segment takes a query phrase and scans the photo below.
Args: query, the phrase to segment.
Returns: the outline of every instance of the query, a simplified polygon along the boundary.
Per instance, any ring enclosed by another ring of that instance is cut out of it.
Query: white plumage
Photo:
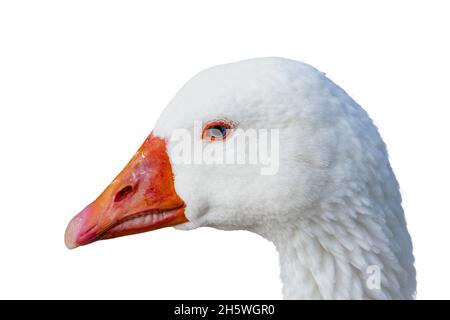
[[[280,58],[259,58],[215,67],[202,72],[187,83],[165,109],[154,130],[154,134],[168,140],[169,156],[173,156],[173,144],[169,140],[174,129],[183,128],[193,133],[195,120],[205,122],[220,118],[234,120],[242,129],[275,128],[280,131],[280,163],[277,175],[262,175],[250,165],[189,165],[172,163],[176,191],[187,204],[186,215],[190,222],[176,227],[185,229],[208,226],[224,229],[245,229],[261,235],[274,243],[279,253],[284,298],[291,299],[409,299],[415,296],[416,283],[411,241],[405,222],[398,185],[389,163],[385,145],[367,113],[341,89],[320,72],[307,64]],[[380,277],[379,288],[368,284],[378,267]]]

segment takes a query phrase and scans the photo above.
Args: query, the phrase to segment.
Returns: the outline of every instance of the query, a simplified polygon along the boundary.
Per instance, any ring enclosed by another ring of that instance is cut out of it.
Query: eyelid
[[[202,136],[202,140],[214,142],[215,141],[224,141],[231,133],[234,128],[234,123],[230,121],[221,119],[219,120],[214,120],[207,123],[205,125],[203,129]],[[225,128],[226,129],[225,136],[221,138],[211,137],[210,138],[206,137],[206,134],[209,129],[216,126],[221,126]]]

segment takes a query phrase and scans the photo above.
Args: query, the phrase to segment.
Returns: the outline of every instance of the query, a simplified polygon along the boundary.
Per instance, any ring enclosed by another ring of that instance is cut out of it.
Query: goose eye
[[[216,141],[225,140],[227,136],[228,136],[232,129],[232,125],[223,121],[213,121],[215,122],[208,123],[203,130],[202,137],[203,140],[210,141]]]

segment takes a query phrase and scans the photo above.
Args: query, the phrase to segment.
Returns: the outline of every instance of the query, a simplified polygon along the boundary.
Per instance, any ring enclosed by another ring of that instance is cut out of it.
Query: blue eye
[[[215,121],[206,125],[203,131],[202,138],[203,140],[212,141],[217,141],[224,140],[232,129],[231,125],[225,122],[221,121]]]
[[[226,133],[226,129],[224,126],[216,125],[217,126],[210,127],[208,130],[209,133],[211,137],[218,138],[222,138],[224,137]]]

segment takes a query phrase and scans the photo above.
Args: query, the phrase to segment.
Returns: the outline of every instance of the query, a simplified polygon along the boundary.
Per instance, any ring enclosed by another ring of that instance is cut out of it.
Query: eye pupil
[[[210,134],[211,137],[219,138],[223,138],[226,134],[226,129],[224,126],[216,125],[211,127],[208,130]]]

